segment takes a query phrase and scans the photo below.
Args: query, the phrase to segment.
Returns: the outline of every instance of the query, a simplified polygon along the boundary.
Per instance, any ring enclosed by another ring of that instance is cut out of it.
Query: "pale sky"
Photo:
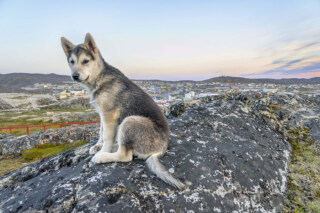
[[[94,1],[34,1],[0,0],[0,73],[22,72],[33,73],[52,73],[69,75],[70,71],[60,43],[60,37],[64,36],[75,44],[83,43],[85,35],[88,31],[93,35],[104,58],[108,63],[118,68],[130,78],[139,79],[149,79],[180,80],[184,79],[199,80],[225,75],[229,76],[281,78],[296,77],[301,78],[320,77],[320,1],[316,0],[218,1]]]

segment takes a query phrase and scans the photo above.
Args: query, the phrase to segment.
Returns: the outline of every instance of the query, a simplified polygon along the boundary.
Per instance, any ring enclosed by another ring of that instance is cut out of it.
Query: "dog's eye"
[[[83,59],[82,64],[86,64],[90,61],[88,60],[84,60]]]
[[[74,64],[74,60],[72,60],[69,62],[73,65]]]

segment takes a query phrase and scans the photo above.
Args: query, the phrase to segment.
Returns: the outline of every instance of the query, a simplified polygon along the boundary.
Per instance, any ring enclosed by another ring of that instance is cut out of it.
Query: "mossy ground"
[[[299,128],[289,131],[289,141],[291,142],[293,150],[292,153],[292,161],[289,167],[288,195],[288,201],[284,210],[284,212],[320,212],[320,154],[317,150],[315,144],[315,140],[311,137],[309,128],[304,127],[299,127]]]
[[[27,150],[22,151],[22,156],[16,157],[8,157],[1,159],[0,160],[0,176],[17,169],[19,169],[28,165],[49,157],[50,157],[59,153],[64,152],[82,145],[86,144],[88,142],[82,141],[81,142],[58,144],[55,145],[50,143],[47,144],[39,145],[35,148]]]
[[[282,106],[274,104],[270,104],[269,106],[270,110],[271,113],[272,111],[272,113],[276,111],[277,110],[281,110],[282,108]]]
[[[1,176],[7,173],[26,166],[33,163],[37,162],[39,160],[34,160],[28,161],[26,160],[21,156],[17,157],[9,157],[1,159],[0,160],[0,176]]]

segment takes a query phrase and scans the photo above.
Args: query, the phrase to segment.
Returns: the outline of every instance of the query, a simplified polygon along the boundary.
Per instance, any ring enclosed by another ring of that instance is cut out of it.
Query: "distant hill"
[[[0,85],[3,86],[9,86],[17,88],[20,88],[33,85],[36,83],[44,83],[59,84],[63,84],[64,81],[71,81],[71,80],[70,76],[53,74],[54,73],[48,74],[39,74],[19,73],[11,73],[9,74],[0,74]]]
[[[223,76],[219,76],[221,77],[216,77],[205,80],[200,81],[186,80],[173,81],[157,80],[137,80],[139,81],[158,82],[179,83],[197,83],[195,82],[206,83],[216,82],[223,83],[241,83],[245,84],[250,83],[262,83],[279,84],[283,85],[298,84],[320,84],[320,77],[316,77],[308,79],[291,78],[287,79],[267,79],[269,78],[261,79],[254,79],[239,77]]]
[[[32,86],[36,83],[45,83],[58,84],[62,84],[66,81],[71,81],[71,80],[70,76],[53,74],[39,74],[19,73],[12,73],[8,74],[0,74],[0,92],[4,93],[5,92],[17,92],[15,93],[24,92],[31,92],[26,90],[22,89],[23,87]],[[32,91],[32,93],[34,93],[47,92],[44,90],[38,91]]]
[[[159,82],[178,83],[197,83],[195,82],[206,83],[216,82],[225,83],[261,83],[280,84],[284,85],[295,84],[320,84],[320,77],[316,77],[308,79],[291,78],[289,79],[267,79],[269,78],[261,79],[254,79],[239,77],[223,76],[219,76],[221,77],[216,77],[205,80],[200,81],[186,80],[173,81],[157,80],[145,80],[137,79],[137,81]]]
[[[279,84],[283,85],[294,84],[320,84],[320,77],[316,77],[308,79],[291,78],[287,79],[267,79],[269,78],[261,79],[253,79],[238,77],[224,76],[220,76],[222,77],[218,77],[212,78],[202,81],[207,83],[212,82],[231,83],[262,83]]]
[[[18,73],[11,73],[9,74],[0,74],[0,92],[30,92],[23,89],[23,87],[32,86],[36,83],[41,83],[62,84],[67,81],[71,81],[71,77],[67,75],[47,74],[40,74]],[[184,82],[188,82],[192,83],[198,82],[211,83],[209,82],[232,83],[267,83],[287,85],[290,84],[320,84],[320,77],[318,77],[307,79],[299,79],[295,78],[287,79],[253,79],[238,77],[224,76],[216,77],[201,81],[184,80],[178,81],[172,81],[150,80],[143,80],[141,81],[154,82],[168,82],[173,83]],[[42,93],[49,92],[49,90],[41,90],[37,91],[32,91],[32,93]]]

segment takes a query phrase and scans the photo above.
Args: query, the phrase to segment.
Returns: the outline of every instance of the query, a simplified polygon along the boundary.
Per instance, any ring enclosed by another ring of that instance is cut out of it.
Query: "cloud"
[[[272,65],[279,64],[285,62],[282,60],[276,60],[271,63]]]
[[[242,75],[242,76],[247,77],[260,77],[258,78],[265,77],[278,78],[279,76],[282,77],[290,77],[295,75],[296,76],[314,77],[319,76],[320,70],[320,62],[315,62],[302,67],[288,69],[290,66],[299,62],[303,61],[303,59],[297,59],[299,60],[295,60],[291,61],[280,67],[275,69],[265,71],[261,73],[254,73]]]
[[[279,70],[287,68],[294,64],[298,63],[306,59],[295,59],[297,60],[293,60],[288,62],[284,65],[283,65],[277,69]]]
[[[309,44],[299,45],[295,46],[292,50],[297,51],[309,48],[310,47],[320,44],[320,41],[314,41],[316,42],[307,43]]]
[[[318,72],[301,73],[297,74],[287,74],[285,75],[281,73],[275,73],[271,75],[263,75],[259,74],[248,76],[245,77],[252,78],[270,78],[275,79],[292,78],[308,78],[319,77],[320,75],[320,71]]]
[[[300,39],[293,41],[285,41],[283,46],[282,44],[277,48],[273,49],[267,59],[269,59],[271,62],[264,65],[264,70],[262,70],[252,73],[252,75],[261,74],[287,73],[295,72],[296,73],[301,73],[307,71],[308,69],[312,70],[317,68],[317,63],[320,62],[318,53],[320,50],[320,39],[315,39],[309,40],[311,39],[307,37],[303,40],[308,40],[310,41],[303,41]]]

